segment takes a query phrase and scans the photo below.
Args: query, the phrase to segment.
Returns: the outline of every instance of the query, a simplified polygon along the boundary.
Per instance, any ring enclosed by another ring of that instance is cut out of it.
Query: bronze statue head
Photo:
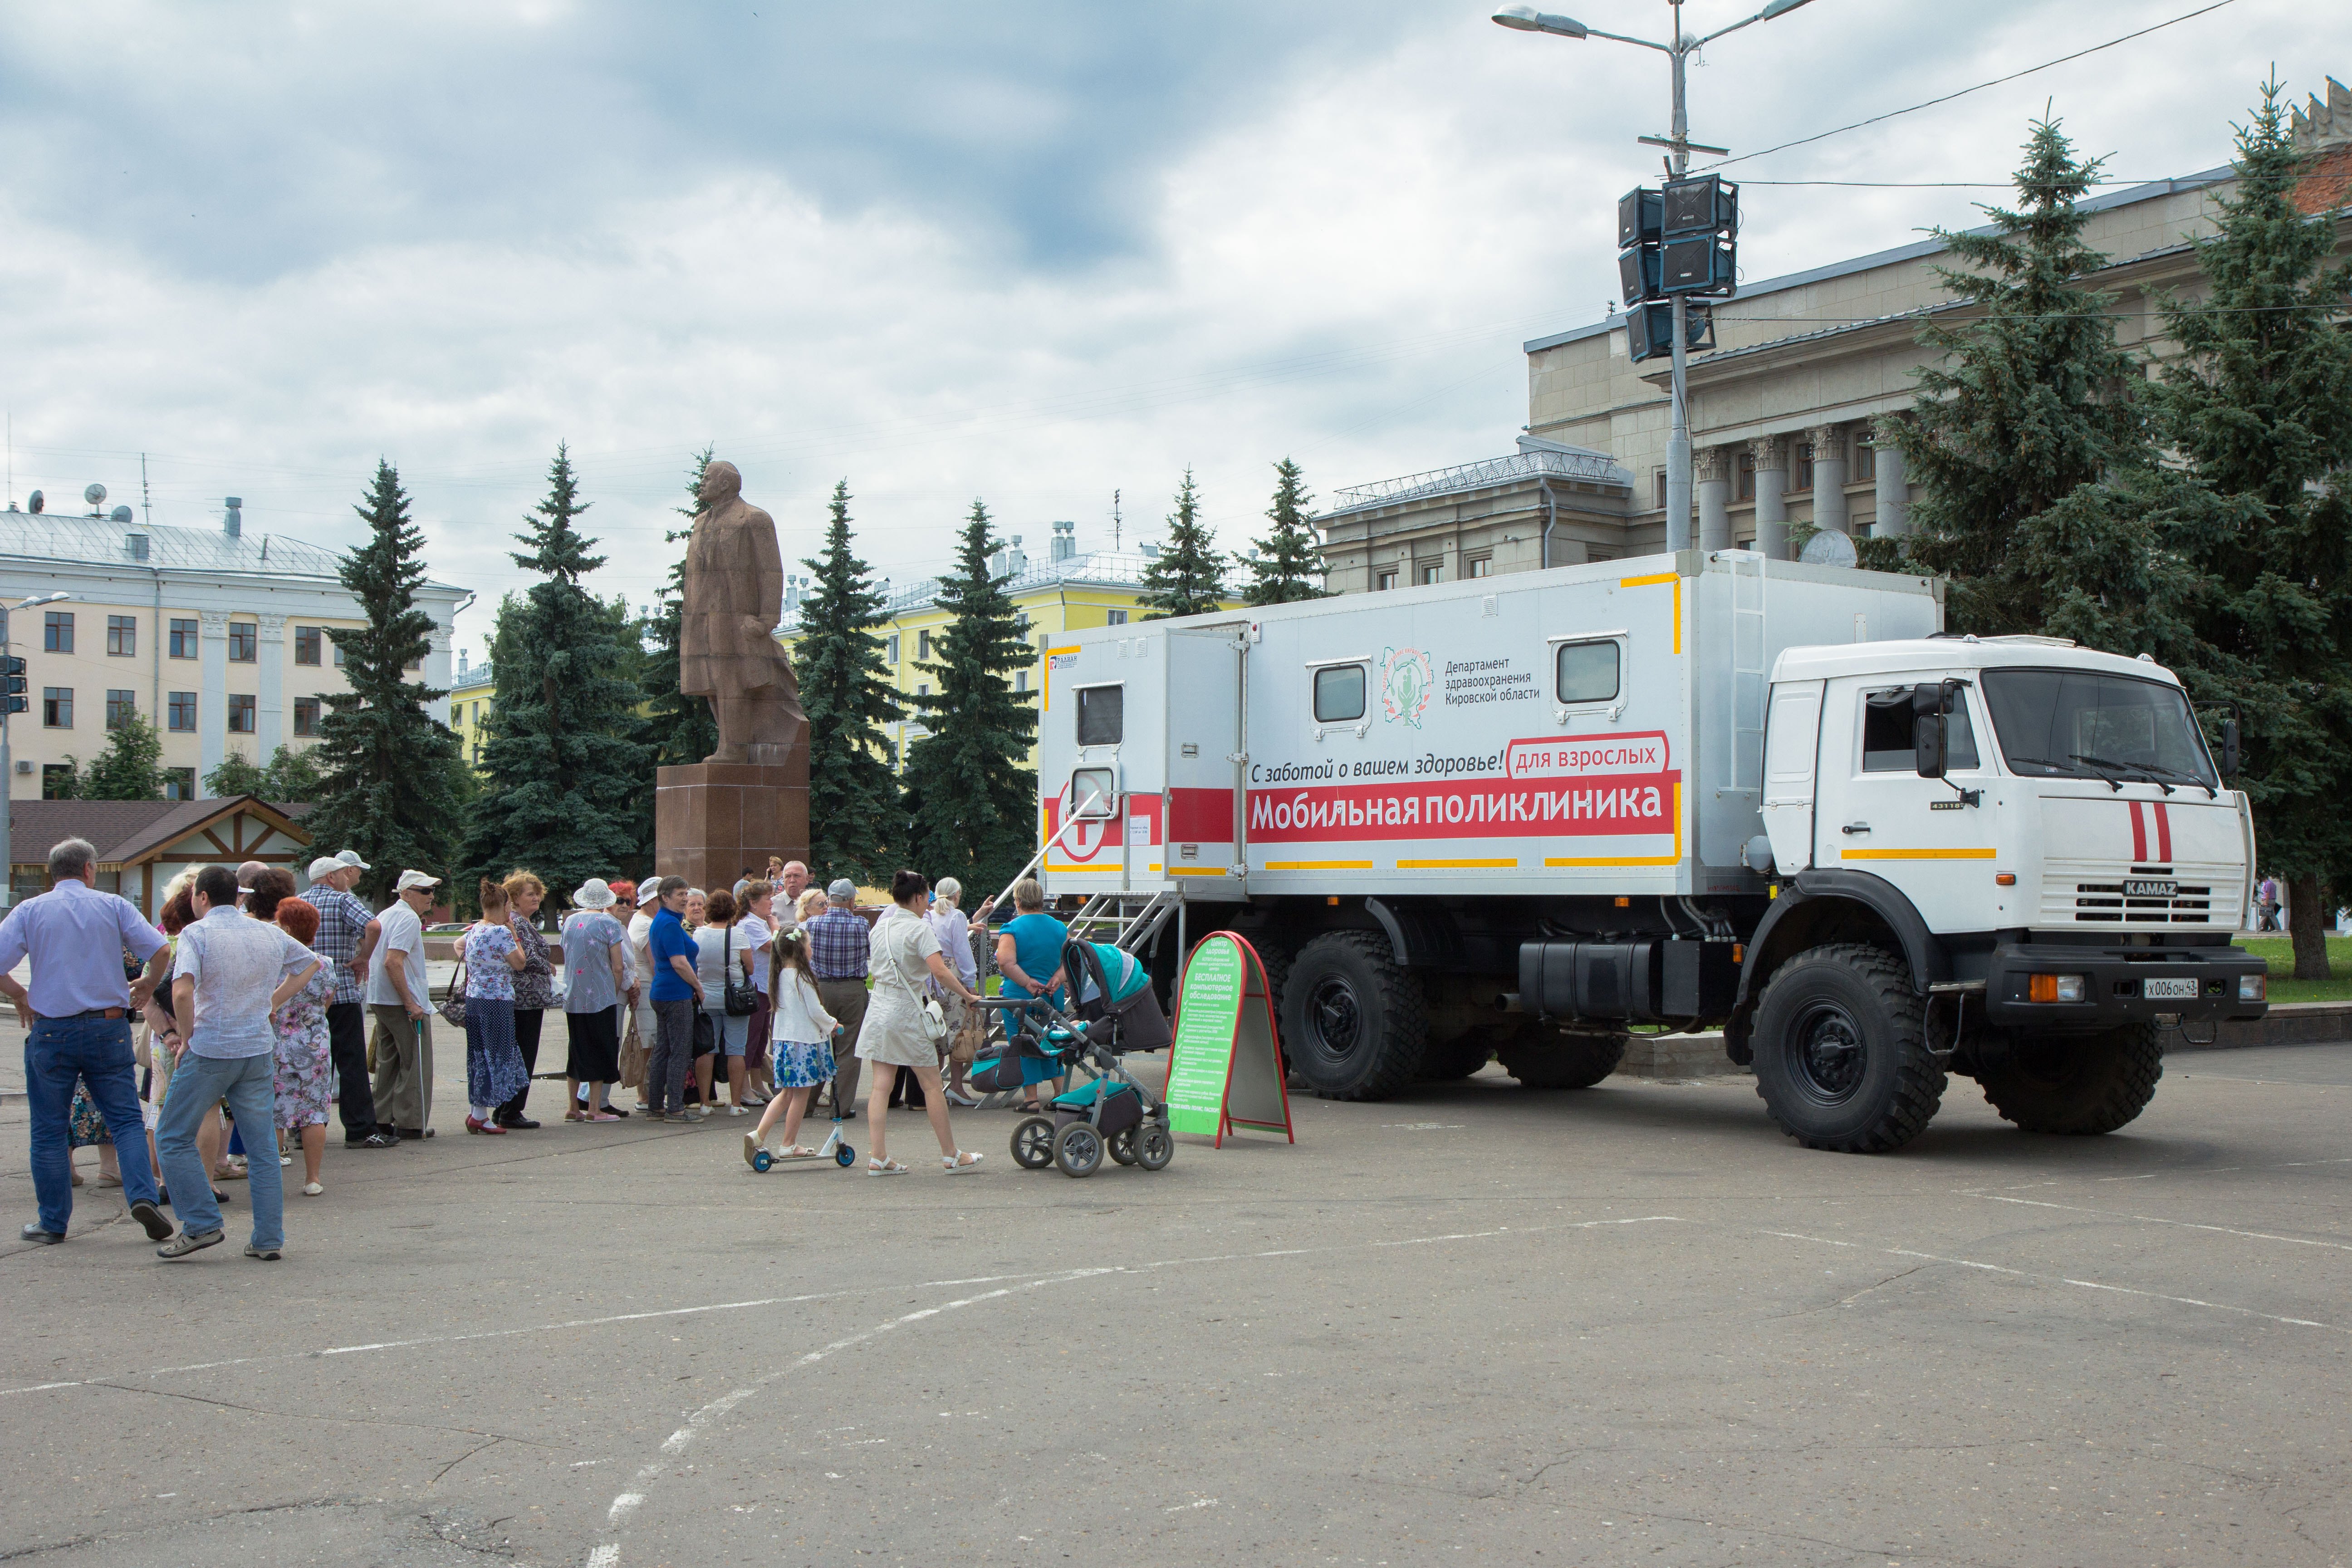
[[[699,487],[698,499],[704,510],[712,510],[736,498],[741,491],[741,479],[740,472],[734,465],[723,460],[714,460],[707,466]]]

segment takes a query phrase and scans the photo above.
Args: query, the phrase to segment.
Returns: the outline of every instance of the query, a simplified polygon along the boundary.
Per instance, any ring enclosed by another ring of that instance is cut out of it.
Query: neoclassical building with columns
[[[113,515],[0,510],[0,597],[12,603],[64,590],[71,597],[10,615],[7,651],[26,660],[28,710],[8,720],[10,799],[44,799],[76,762],[86,766],[108,746],[110,730],[128,712],[152,721],[163,741],[168,799],[207,796],[201,782],[234,752],[264,765],[281,743],[299,751],[315,742],[327,696],[347,690],[333,633],[364,625],[362,610],[337,576],[337,554],[281,535],[247,532],[233,502],[217,530],[147,524]],[[428,580],[415,597],[434,621],[430,653],[415,675],[436,690],[450,687],[453,618],[471,595],[462,589]],[[447,721],[446,698],[431,705],[436,718]]]
[[[1907,531],[1911,485],[1888,432],[1916,399],[1915,374],[1929,357],[1916,340],[1923,322],[1962,323],[1976,310],[1954,299],[1936,276],[1947,247],[1934,238],[1742,286],[1737,298],[1716,305],[1716,348],[1690,356],[1688,378],[1695,470],[1694,540],[1702,549],[1758,548],[1775,558],[1789,555],[1792,527],[1898,537]],[[1328,586],[1349,593],[1664,551],[1669,365],[1664,356],[1637,364],[1629,358],[1626,317],[1619,316],[1526,342],[1530,412],[1516,452],[1502,458],[1338,490],[1318,521]],[[2233,177],[2226,166],[2086,198],[2086,242],[2109,258],[2086,285],[2116,295],[2121,342],[2158,362],[2172,351],[2158,307],[2167,295],[2193,299],[2202,287],[2192,242],[2209,234]],[[2297,198],[2305,211],[2336,223],[2339,255],[2352,254],[2352,92],[2333,79],[2294,120],[2297,142],[2315,155]]]

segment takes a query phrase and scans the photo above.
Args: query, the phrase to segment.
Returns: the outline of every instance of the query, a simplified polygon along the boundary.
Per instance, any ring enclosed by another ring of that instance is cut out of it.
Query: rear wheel
[[[1516,1038],[1503,1045],[1498,1054],[1502,1066],[1525,1088],[1538,1089],[1574,1089],[1592,1087],[1616,1071],[1629,1042],[1627,1035],[1524,1029]]]
[[[1938,1107],[1947,1077],[1926,1043],[1924,1006],[1906,965],[1883,950],[1862,944],[1833,944],[1799,954],[1774,973],[1758,1006],[1751,1037],[1759,1093],[1780,1128],[1807,1147],[1845,1152],[1881,1152],[1902,1147],[1924,1130]]]
[[[1011,1143],[1011,1152],[1017,1164],[1029,1171],[1042,1169],[1052,1163],[1055,1126],[1050,1119],[1041,1116],[1024,1118],[1014,1128]]]
[[[1107,1151],[1114,1162],[1123,1165],[1134,1164],[1138,1158],[1135,1149],[1133,1128],[1129,1128],[1112,1135],[1108,1142]]]
[[[2137,1118],[2151,1100],[2162,1070],[2162,1051],[2155,1026],[2139,1022],[2092,1036],[2016,1037],[2005,1062],[1996,1070],[1978,1073],[1986,1099],[2001,1117],[2026,1131],[2071,1135],[2097,1135],[2115,1131]]]
[[[1384,1099],[1410,1083],[1420,1070],[1427,1048],[1424,1002],[1419,979],[1394,962],[1385,937],[1370,931],[1337,931],[1318,937],[1301,951],[1284,985],[1282,1031],[1288,1047],[1288,1068],[1309,1091],[1327,1099],[1361,1100]]]
[[[1165,1168],[1171,1162],[1174,1150],[1172,1137],[1168,1129],[1156,1123],[1147,1123],[1138,1131],[1136,1142],[1137,1163],[1148,1172],[1156,1172]]]
[[[1481,1070],[1495,1055],[1498,1044],[1507,1045],[1516,1033],[1479,1025],[1449,1041],[1429,1043],[1419,1077],[1429,1081],[1454,1081],[1472,1076]]]

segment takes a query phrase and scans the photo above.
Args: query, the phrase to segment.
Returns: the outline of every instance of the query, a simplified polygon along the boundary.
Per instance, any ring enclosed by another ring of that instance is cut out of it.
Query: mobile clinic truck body
[[[1041,719],[1045,875],[1053,894],[1181,900],[1192,933],[1221,926],[1246,934],[1266,957],[1291,1070],[1325,1096],[1375,1099],[1418,1079],[1470,1073],[1493,1055],[1530,1086],[1582,1087],[1615,1068],[1632,1024],[1722,1028],[1783,1129],[1812,1146],[1864,1152],[1900,1146],[1927,1123],[1950,1070],[1976,1076],[2000,1113],[2029,1129],[2104,1132],[2138,1114],[2158,1073],[2158,1026],[2261,1015],[2263,965],[2230,943],[2248,895],[2253,837],[2243,797],[2226,790],[2175,678],[2159,667],[2046,640],[1943,637],[1938,581],[1692,551],[1688,552],[1090,631],[1049,648]],[[1180,944],[1167,929],[1152,958],[1164,974]]]

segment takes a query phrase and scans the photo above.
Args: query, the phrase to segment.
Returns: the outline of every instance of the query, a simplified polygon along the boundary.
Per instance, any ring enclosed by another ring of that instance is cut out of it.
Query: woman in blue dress
[[[510,928],[510,899],[502,885],[483,878],[478,888],[483,918],[464,936],[463,948],[467,976],[466,1020],[469,1113],[465,1123],[469,1133],[502,1134],[508,1130],[495,1120],[496,1110],[527,1087],[530,1079],[514,1034],[515,978],[529,960]]]
[[[1034,879],[1024,879],[1013,890],[1017,917],[1002,927],[997,944],[997,963],[1003,978],[1002,994],[1045,998],[1057,1007],[1064,1004],[1060,955],[1069,935],[1066,925],[1045,912],[1045,891]],[[1050,1082],[1052,1094],[1062,1092],[1062,1079],[1051,1077],[1051,1064],[1024,1055],[1023,1058],[1024,1088],[1030,1092],[1025,1110],[1040,1110],[1036,1085]],[[1025,1010],[1020,1014],[1008,1014],[1008,1026],[1043,1028],[1037,1010]]]

